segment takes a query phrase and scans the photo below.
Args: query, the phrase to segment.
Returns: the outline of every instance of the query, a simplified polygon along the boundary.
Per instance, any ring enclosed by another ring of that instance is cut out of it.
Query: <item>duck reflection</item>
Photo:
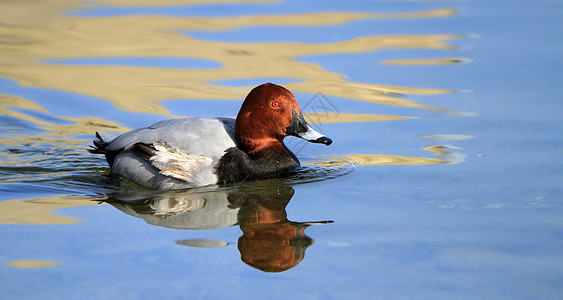
[[[266,272],[281,272],[293,268],[303,260],[306,249],[315,242],[303,232],[306,228],[314,224],[329,223],[333,221],[307,222],[293,222],[287,219],[286,207],[295,193],[293,188],[282,183],[271,184],[269,181],[267,185],[219,188],[206,187],[177,192],[158,192],[124,193],[111,195],[105,202],[130,215],[141,218],[152,225],[185,230],[218,229],[233,226],[238,224],[243,234],[238,240],[238,248],[241,254],[241,260],[250,266]],[[207,248],[227,246],[228,242],[200,239],[176,241],[178,245]]]

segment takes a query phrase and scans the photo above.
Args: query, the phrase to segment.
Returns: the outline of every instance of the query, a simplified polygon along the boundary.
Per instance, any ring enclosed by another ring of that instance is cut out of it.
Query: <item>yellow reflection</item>
[[[363,114],[339,113],[304,113],[305,119],[310,123],[316,124],[333,123],[344,123],[365,122],[392,121],[410,119],[414,119],[414,117],[401,116],[393,115],[385,115]]]
[[[294,91],[300,91],[313,94],[319,93],[336,97],[349,98],[353,95],[355,101],[356,100],[386,105],[406,107],[452,113],[454,112],[446,109],[419,104],[415,102],[389,93],[429,95],[436,94],[443,94],[455,92],[454,90],[446,90],[423,88],[415,88],[384,85],[360,83],[356,83],[339,80],[310,80],[310,81],[286,84],[284,86]]]
[[[106,120],[99,117],[92,117],[88,116],[81,119],[72,117],[62,117],[66,120],[75,122],[75,124],[65,125],[58,125],[52,124],[48,126],[44,127],[44,129],[48,130],[59,136],[74,134],[87,134],[91,135],[93,131],[94,132],[102,129],[117,132],[125,132],[130,130],[125,127],[121,126],[116,122]]]
[[[27,99],[11,95],[4,94],[0,94],[0,113],[3,115],[9,115],[14,116],[12,111],[8,109],[9,107],[16,108],[23,108],[36,111],[45,112],[46,114],[47,110],[46,109],[32,101]]]
[[[109,101],[120,110],[173,116],[159,101],[174,99],[242,99],[251,87],[229,87],[210,83],[225,80],[252,78],[284,78],[301,80],[286,86],[294,91],[315,94],[321,91],[324,95],[348,98],[375,103],[441,111],[447,110],[418,104],[412,101],[394,96],[394,93],[428,95],[454,92],[453,90],[418,88],[349,82],[345,80],[345,75],[328,71],[318,65],[294,60],[302,56],[369,52],[387,49],[454,49],[448,42],[462,35],[406,35],[362,36],[351,40],[329,43],[270,42],[258,43],[238,43],[200,40],[178,33],[179,30],[231,30],[243,27],[270,26],[326,26],[368,19],[393,18],[431,18],[454,16],[456,11],[448,9],[393,14],[347,13],[334,12],[205,18],[146,15],[131,15],[104,17],[82,17],[66,15],[59,11],[81,8],[75,0],[74,1],[0,2],[0,34],[3,38],[0,47],[0,76],[17,81],[20,85],[67,91],[92,96]],[[129,66],[67,65],[45,62],[45,60],[95,58],[105,57],[166,57],[200,59],[217,62],[222,66],[214,69],[173,69]],[[101,3],[116,5],[149,5],[180,4],[179,1],[151,1],[131,0],[126,2],[105,0]]]
[[[210,0],[147,0],[99,0],[95,2],[109,4],[117,6],[150,6],[173,5],[184,5],[193,4],[232,3],[269,3],[280,2],[275,0]]]
[[[423,148],[423,150],[426,150],[431,152],[436,155],[438,155],[445,156],[449,154],[449,152],[445,150],[448,149],[444,146],[438,145],[431,145],[433,146],[428,146]]]
[[[387,60],[380,62],[380,64],[389,65],[449,65],[465,63],[469,62],[469,59],[457,58],[438,58],[436,59],[401,59]]]
[[[372,154],[350,154],[346,155],[337,155],[320,157],[329,161],[324,162],[316,162],[312,164],[330,167],[345,165],[351,163],[361,165],[423,165],[444,164],[449,162],[444,160],[428,158],[392,155]]]
[[[49,131],[51,135],[61,136],[75,134],[75,135],[84,134],[91,134],[96,131],[102,131],[125,132],[129,130],[128,128],[121,126],[116,122],[106,120],[99,117],[94,117],[88,116],[80,118],[61,116],[57,116],[50,114],[45,108],[30,100],[12,95],[0,94],[0,115],[4,115],[14,117],[38,125],[38,128]],[[54,117],[62,120],[71,122],[74,124],[57,124],[37,119],[27,114],[13,110],[12,108],[21,108],[36,111],[50,115],[50,120]],[[0,139],[4,145],[8,144],[12,144],[23,139],[19,137],[13,137],[9,139]],[[44,139],[53,140],[53,138],[49,138],[44,135],[38,135],[30,138],[36,141]],[[65,142],[73,142],[65,140]]]
[[[14,261],[6,262],[5,265],[7,266],[21,268],[39,268],[56,266],[62,264],[59,262],[52,261],[32,260],[17,260],[19,261]]]
[[[425,147],[424,146],[423,150],[429,151],[438,156],[442,156],[448,159],[448,163],[452,164],[459,163],[465,161],[466,155],[460,152],[453,152],[448,150],[457,150],[461,149],[461,148],[450,145],[433,145]]]
[[[59,196],[53,197],[44,197],[28,199],[21,199],[0,201],[0,224],[70,224],[82,222],[82,220],[62,215],[53,214],[53,210],[64,208],[92,206],[100,205],[93,199],[85,199],[85,197]]]

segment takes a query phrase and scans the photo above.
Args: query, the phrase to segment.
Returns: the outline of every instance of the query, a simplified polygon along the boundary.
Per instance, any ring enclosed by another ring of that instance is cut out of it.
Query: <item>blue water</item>
[[[68,16],[98,18],[140,14],[203,17],[216,17],[321,12],[403,13],[448,8],[457,11],[453,17],[409,19],[372,19],[322,26],[253,26],[216,30],[182,30],[178,32],[199,40],[238,43],[296,42],[305,43],[333,43],[366,36],[455,34],[461,37],[447,41],[452,50],[391,48],[382,50],[311,55],[293,58],[345,76],[349,82],[459,91],[441,94],[405,94],[398,97],[451,112],[356,101],[352,90],[348,98],[323,93],[339,112],[417,117],[400,121],[327,123],[317,125],[335,142],[329,147],[288,142],[303,162],[314,163],[323,155],[378,154],[439,159],[450,163],[425,165],[347,165],[332,169],[305,164],[301,177],[171,193],[149,192],[110,176],[104,159],[85,152],[95,130],[105,130],[106,135],[117,136],[119,129],[100,122],[62,134],[44,124],[73,125],[91,115],[130,129],[152,124],[169,116],[120,110],[104,98],[72,92],[71,86],[49,87],[4,74],[0,81],[0,94],[22,97],[46,110],[37,110],[30,104],[15,108],[1,97],[0,136],[4,144],[0,148],[0,293],[7,299],[133,299],[155,297],[166,299],[289,299],[560,299],[563,295],[563,178],[562,61],[563,6],[554,0],[473,3],[465,1],[416,2],[406,1],[298,2],[196,5],[115,7],[91,5],[82,10],[62,9]],[[56,64],[163,68],[205,70],[219,67],[221,63],[197,58],[95,57],[41,58],[36,60]],[[235,116],[241,100],[174,99],[159,102],[174,115]],[[217,80],[212,83],[224,89],[251,86],[270,81],[287,84],[303,81],[297,77],[249,77]],[[384,60],[444,58],[467,58],[467,63],[447,65],[405,65],[379,64]],[[290,269],[266,272],[247,262],[266,254],[292,264]],[[155,216],[156,211],[183,202],[204,207],[192,211]],[[52,261],[60,264],[50,267],[20,268],[10,266],[10,262],[24,260]],[[251,240],[252,235],[274,229],[280,235],[267,241]],[[422,149],[428,146],[445,146],[450,155],[436,155]],[[303,107],[316,94],[298,91],[294,92]],[[75,220],[75,224],[49,220],[49,213]],[[277,220],[274,227],[255,219],[260,216]],[[435,139],[427,136],[462,135],[463,139]],[[0,52],[7,57],[14,54],[4,41]],[[7,33],[18,35],[17,27],[6,27]]]

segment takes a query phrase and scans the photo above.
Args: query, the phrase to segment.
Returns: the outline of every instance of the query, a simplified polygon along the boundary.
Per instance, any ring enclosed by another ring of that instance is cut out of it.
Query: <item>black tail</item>
[[[109,143],[104,140],[98,132],[97,131],[95,135],[97,139],[93,140],[93,147],[91,144],[90,148],[92,149],[88,149],[89,152],[95,154],[104,154],[104,155],[108,153],[109,152],[105,149]]]
[[[97,137],[96,138],[93,142],[93,146],[90,146],[91,149],[88,149],[89,152],[95,154],[101,154],[105,155],[106,160],[111,168],[114,162],[116,157],[120,151],[118,150],[110,150],[106,149],[110,142],[105,141],[97,131],[95,135]]]

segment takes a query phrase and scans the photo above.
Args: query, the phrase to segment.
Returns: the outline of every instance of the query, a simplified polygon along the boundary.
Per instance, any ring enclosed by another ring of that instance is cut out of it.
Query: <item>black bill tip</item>
[[[310,142],[316,143],[320,143],[324,144],[328,146],[331,144],[332,144],[332,140],[329,138],[324,136],[322,137],[321,137],[315,140],[314,140]]]

